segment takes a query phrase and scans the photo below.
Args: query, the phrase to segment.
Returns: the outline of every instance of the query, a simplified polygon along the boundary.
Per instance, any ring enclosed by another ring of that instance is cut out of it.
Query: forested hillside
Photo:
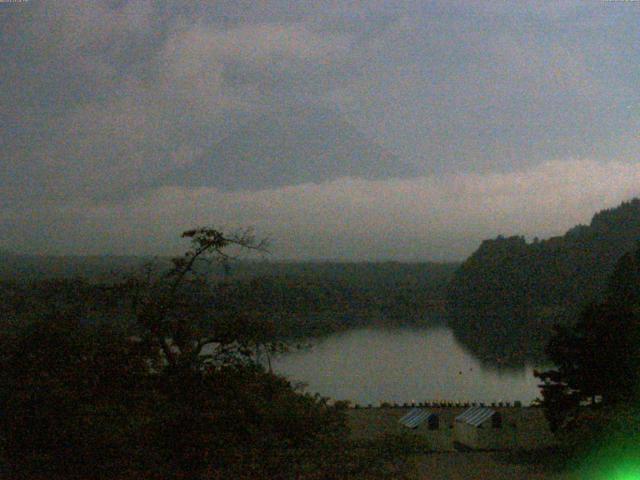
[[[366,325],[382,325],[431,324],[443,315],[447,286],[458,264],[382,262],[376,263],[236,261],[224,268],[219,264],[204,265],[199,271],[207,277],[212,288],[208,311],[213,315],[248,315],[261,318],[273,325],[273,335],[282,338],[314,336]],[[143,272],[145,263],[152,262],[159,268],[166,268],[170,260],[135,257],[58,257],[6,254],[0,254],[0,311],[16,311],[28,304],[32,312],[52,302],[66,304],[79,296],[96,301],[95,315],[109,317],[115,314],[105,307],[109,302],[101,300],[112,284],[130,275]]]
[[[217,297],[223,304],[217,306],[216,311],[227,305],[262,314],[274,322],[278,336],[286,337],[315,336],[364,325],[428,325],[443,319],[446,288],[458,264],[417,263],[413,264],[395,262],[373,263],[265,263],[255,265],[240,264],[228,278],[226,289],[230,295]]]
[[[541,360],[543,347],[554,323],[570,322],[584,304],[601,298],[606,288],[607,280],[619,258],[634,248],[640,237],[640,199],[634,199],[615,208],[602,211],[594,215],[590,225],[580,225],[571,229],[563,236],[527,243],[523,237],[498,238],[485,241],[457,270],[448,290],[447,303],[451,324],[460,340],[486,361],[494,362],[519,363],[528,359]]]
[[[95,256],[85,256],[29,255],[16,253],[0,248],[0,279],[5,280],[29,281],[36,280],[80,277],[90,281],[106,281],[114,279],[114,275],[125,274],[130,274],[141,269],[145,263],[152,261],[153,257],[103,255]],[[164,261],[168,264],[168,258]]]

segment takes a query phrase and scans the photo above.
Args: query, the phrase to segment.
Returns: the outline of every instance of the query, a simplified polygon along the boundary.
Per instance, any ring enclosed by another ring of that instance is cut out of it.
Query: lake
[[[273,369],[295,382],[304,382],[307,386],[306,391],[339,400],[349,400],[363,405],[384,402],[396,403],[434,401],[474,401],[488,403],[502,401],[521,401],[526,405],[539,396],[538,381],[533,375],[533,366],[520,369],[496,369],[484,366],[460,345],[449,328],[441,326],[430,328],[400,328],[394,329],[362,328],[334,334],[324,338],[311,340],[313,346],[308,349],[293,351],[273,359]]]

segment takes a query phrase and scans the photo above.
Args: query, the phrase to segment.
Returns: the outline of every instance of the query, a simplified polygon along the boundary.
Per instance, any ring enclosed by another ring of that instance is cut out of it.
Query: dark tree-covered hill
[[[211,311],[228,310],[249,313],[274,322],[276,335],[289,338],[324,335],[335,331],[370,325],[428,325],[443,321],[446,288],[459,264],[382,262],[298,262],[255,260],[232,261],[228,269],[216,263],[202,265],[202,271],[220,291],[216,298],[224,305],[211,305]],[[0,312],[14,312],[26,308],[35,311],[45,311],[50,303],[67,304],[79,294],[96,301],[95,313],[99,316],[115,315],[104,305],[103,294],[112,285],[128,275],[145,271],[143,266],[150,261],[158,268],[166,268],[170,263],[167,258],[101,256],[91,257],[19,255],[0,251]]]
[[[634,249],[640,237],[640,199],[636,198],[615,208],[604,210],[594,215],[590,225],[580,225],[571,229],[563,236],[527,243],[523,237],[499,237],[493,240],[486,240],[457,270],[448,290],[447,303],[451,324],[460,340],[479,356],[489,362],[521,363],[527,360],[543,361],[542,351],[554,323],[570,323],[585,303],[602,298],[607,286],[607,280],[621,256]]]

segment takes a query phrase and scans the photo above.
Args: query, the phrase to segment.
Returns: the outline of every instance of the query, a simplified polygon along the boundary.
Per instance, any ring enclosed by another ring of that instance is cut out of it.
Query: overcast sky
[[[0,4],[0,246],[24,252],[97,254],[170,253],[180,249],[179,232],[203,224],[229,229],[252,226],[258,235],[271,237],[273,258],[444,260],[465,258],[486,238],[516,234],[544,238],[562,233],[576,223],[588,223],[593,213],[640,194],[640,2],[608,1],[579,2],[357,1],[228,1],[194,2],[30,0]]]

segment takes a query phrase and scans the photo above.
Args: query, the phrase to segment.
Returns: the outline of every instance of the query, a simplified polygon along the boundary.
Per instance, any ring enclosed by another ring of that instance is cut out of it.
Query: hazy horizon
[[[481,242],[488,239],[493,239],[499,236],[519,236],[524,237],[527,243],[532,243],[535,239],[541,241],[564,235],[571,228],[581,225],[589,225],[592,215],[598,213],[594,211],[586,221],[570,225],[567,229],[545,237],[534,235],[524,235],[520,233],[505,234],[501,231],[480,240],[473,248],[463,255],[458,257],[429,258],[416,256],[412,257],[398,255],[394,257],[341,257],[337,256],[315,257],[311,256],[289,257],[278,255],[277,246],[269,237],[259,237],[267,240],[267,250],[261,253],[257,253],[249,251],[237,252],[237,260],[246,261],[293,263],[425,263],[461,263],[480,246]],[[181,231],[177,231],[172,243],[174,247],[171,251],[165,246],[163,251],[152,252],[146,251],[116,252],[100,251],[82,252],[64,251],[60,252],[52,251],[31,251],[27,249],[11,248],[0,244],[0,253],[23,255],[63,257],[130,257],[169,258],[173,256],[182,254],[188,246],[188,242],[184,240],[177,240]],[[619,204],[605,206],[601,209],[617,208]],[[625,202],[640,197],[636,196],[621,200]]]

